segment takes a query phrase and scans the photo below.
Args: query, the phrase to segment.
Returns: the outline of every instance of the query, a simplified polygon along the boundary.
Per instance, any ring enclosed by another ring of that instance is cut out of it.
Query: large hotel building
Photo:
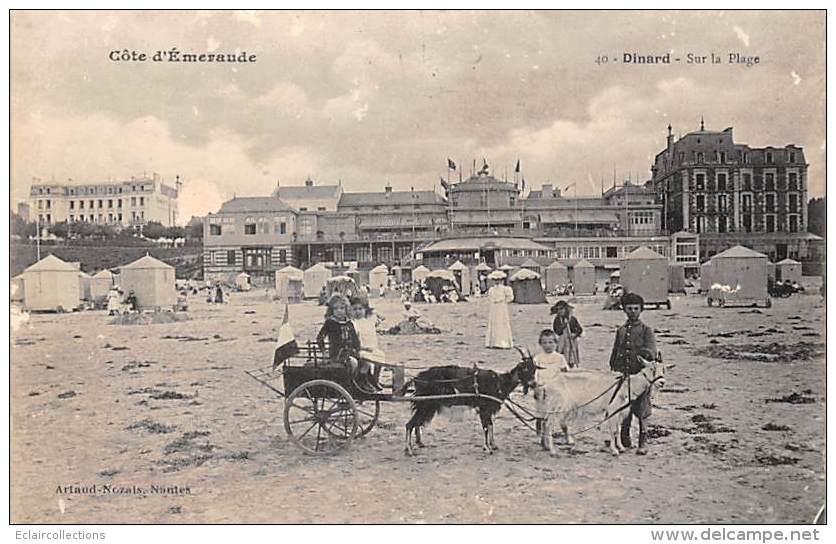
[[[19,208],[28,211],[27,221],[38,221],[42,226],[63,222],[85,222],[126,227],[154,221],[170,227],[178,223],[178,194],[180,185],[179,178],[173,186],[164,183],[156,173],[150,177],[145,176],[124,181],[116,181],[85,184],[65,183],[43,183],[35,179],[31,185],[27,205]]]
[[[337,268],[355,266],[362,270],[381,264],[409,269],[421,264],[433,269],[460,260],[469,265],[484,261],[492,266],[519,265],[530,258],[544,265],[558,259],[570,266],[584,258],[594,264],[604,279],[626,254],[639,246],[648,246],[691,271],[714,254],[740,243],[767,254],[775,262],[787,257],[803,261],[823,261],[823,239],[806,232],[807,168],[802,149],[796,146],[753,148],[733,141],[731,128],[716,133],[702,128],[675,140],[669,126],[667,143],[651,167],[652,178],[645,183],[614,186],[595,197],[566,198],[557,186],[545,184],[525,195],[520,184],[495,177],[485,169],[457,183],[450,183],[444,194],[431,190],[397,191],[388,186],[378,192],[346,192],[340,184],[319,184],[308,178],[301,186],[277,186],[270,196],[233,198],[204,219],[204,270],[206,278],[228,280],[244,270],[258,283],[272,283],[275,272],[288,264],[304,268],[320,262]]]

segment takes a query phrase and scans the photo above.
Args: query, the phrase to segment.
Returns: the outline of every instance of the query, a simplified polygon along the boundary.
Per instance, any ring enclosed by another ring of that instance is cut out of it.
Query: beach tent
[[[303,295],[303,291],[304,271],[289,265],[275,272],[275,285],[278,299],[285,300],[290,303],[301,302]]]
[[[431,272],[426,276],[425,281],[427,287],[431,293],[435,296],[437,300],[440,298],[446,287],[456,289],[456,279],[452,271],[444,269],[440,269]]]
[[[593,264],[586,260],[581,260],[574,265],[573,270],[573,289],[575,294],[580,295],[590,295],[594,293],[595,289],[595,268]]]
[[[387,286],[389,270],[385,265],[381,264],[372,269],[369,273],[369,288],[371,296],[378,296],[380,289]]]
[[[709,260],[701,264],[700,269],[700,292],[706,292],[710,289],[712,282],[712,262],[713,261]]]
[[[764,302],[768,304],[769,299],[767,289],[767,269],[768,257],[751,249],[738,245],[714,256],[711,261],[711,287],[709,293],[709,302],[716,301],[721,304],[732,303],[753,303]]]
[[[659,305],[668,303],[667,292],[668,294],[669,279],[668,260],[663,256],[647,247],[643,246],[631,252],[620,262],[620,282],[624,289],[625,293],[634,293],[640,295],[644,300],[645,304]]]
[[[395,279],[395,283],[402,283],[405,281],[406,273],[406,269],[399,265],[397,265],[392,268],[392,273]]]
[[[470,293],[470,272],[467,266],[460,261],[456,261],[455,263],[448,267],[449,271],[453,272],[460,290],[463,292]]]
[[[800,262],[788,258],[781,261],[776,264],[776,279],[786,283],[787,281],[801,283],[802,277],[802,266]]]
[[[546,298],[542,286],[540,274],[526,268],[522,268],[509,278],[509,282],[514,294],[514,303],[525,304],[538,304],[546,302]]]
[[[555,290],[559,286],[567,284],[569,280],[568,273],[568,268],[562,263],[558,261],[554,261],[544,270],[545,280],[545,289],[550,292]]]
[[[126,297],[133,290],[140,310],[149,309],[174,309],[177,301],[175,286],[175,268],[153,257],[147,255],[121,268],[121,286]]]
[[[90,292],[92,300],[96,301],[107,297],[108,293],[114,284],[114,276],[109,270],[104,269],[92,276],[90,286]]]
[[[668,285],[668,292],[677,293],[685,293],[685,276],[684,265],[678,264],[669,264],[668,269],[669,273],[668,278],[669,278]]]
[[[236,276],[235,280],[235,284],[236,288],[240,291],[247,291],[251,290],[252,286],[251,279],[250,275],[245,272],[242,272]]]
[[[332,275],[331,270],[321,263],[317,263],[304,271],[303,280],[304,285],[303,290],[305,298],[318,298],[327,281]]]
[[[48,256],[29,267],[22,274],[25,287],[24,305],[27,310],[34,311],[70,311],[78,307],[80,298],[80,291],[79,272],[78,268],[52,255]]]
[[[420,265],[414,269],[412,273],[412,277],[413,281],[421,283],[427,276],[431,272],[428,268],[422,265]]]
[[[25,295],[23,275],[21,274],[10,279],[10,302],[23,302]]]
[[[325,284],[326,292],[325,300],[320,300],[320,304],[324,304],[331,295],[336,293],[344,295],[349,298],[353,297],[357,293],[359,289],[355,281],[351,277],[344,275],[333,276],[327,279]]]
[[[91,290],[91,283],[92,277],[88,274],[82,271],[78,271],[79,285],[79,294],[80,300],[85,301],[92,301]]]
[[[532,259],[528,258],[521,266],[521,268],[530,270],[537,273],[538,275],[541,274],[542,268],[540,264]]]

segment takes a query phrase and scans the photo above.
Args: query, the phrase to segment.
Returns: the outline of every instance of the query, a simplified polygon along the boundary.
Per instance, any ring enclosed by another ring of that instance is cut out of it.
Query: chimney
[[[551,184],[543,184],[541,194],[542,192],[542,198],[554,198],[554,192],[553,185]]]
[[[305,186],[308,187],[312,187],[314,184],[313,180],[309,177],[308,177],[305,182]]]
[[[667,144],[667,148],[669,151],[672,150],[673,145],[674,141],[672,130],[672,127],[669,123],[668,127]]]
[[[387,198],[391,195],[392,191],[392,189],[391,185],[387,184],[385,188],[385,194]]]

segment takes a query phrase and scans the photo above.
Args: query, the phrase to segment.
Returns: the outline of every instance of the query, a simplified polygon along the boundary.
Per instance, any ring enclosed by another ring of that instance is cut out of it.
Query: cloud
[[[158,172],[171,184],[176,174],[184,181],[184,193],[180,203],[182,222],[188,221],[191,216],[216,211],[222,201],[236,195],[262,195],[275,185],[277,177],[296,180],[319,168],[316,159],[306,150],[294,147],[278,148],[266,161],[254,162],[248,155],[249,142],[227,131],[214,130],[205,146],[192,146],[178,142],[167,122],[148,116],[121,123],[105,116],[90,117],[45,118],[35,115],[19,125],[13,138],[12,169],[14,179],[21,179],[27,172],[40,172],[48,179],[53,172],[58,179],[71,177],[78,182],[96,182],[111,179],[121,179]],[[13,200],[25,197],[25,183],[14,183]],[[50,172],[43,172],[42,156],[51,156]],[[51,134],[49,139],[42,138],[43,134]]]
[[[738,39],[748,48],[750,43],[750,38],[748,34],[739,26],[735,25],[733,29]]]
[[[578,192],[597,192],[602,173],[610,183],[613,169],[647,175],[653,157],[664,144],[668,122],[677,134],[696,129],[703,114],[708,128],[735,127],[735,139],[753,145],[802,145],[809,163],[811,195],[824,193],[825,153],[818,148],[824,137],[824,18],[813,12],[759,12],[748,15],[741,35],[729,25],[712,25],[713,13],[634,12],[625,26],[624,14],[565,12],[293,12],[197,12],[96,14],[92,12],[18,12],[11,19],[12,202],[26,194],[31,176],[98,180],[155,170],[171,180],[177,174],[213,195],[269,194],[279,177],[283,184],[299,184],[309,174],[322,183],[341,180],[348,191],[380,190],[389,181],[395,189],[430,188],[444,172],[448,155],[469,170],[472,158],[486,156],[499,173],[521,159],[528,184],[582,182]],[[640,51],[704,52],[707,44],[738,48],[757,38],[759,55],[770,60],[748,70],[733,66],[597,67],[589,59],[631,43]],[[258,62],[248,65],[198,65],[126,64],[109,62],[103,52],[124,47],[152,50],[176,45],[181,50],[244,50],[258,54]],[[587,31],[593,22],[598,32],[591,42]],[[806,75],[797,86],[792,72]]]

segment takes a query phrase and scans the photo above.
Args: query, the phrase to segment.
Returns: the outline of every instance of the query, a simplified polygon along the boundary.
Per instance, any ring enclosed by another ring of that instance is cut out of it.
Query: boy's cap
[[[621,297],[621,301],[622,307],[632,304],[637,304],[643,307],[644,303],[643,298],[639,295],[635,293],[626,293]]]

